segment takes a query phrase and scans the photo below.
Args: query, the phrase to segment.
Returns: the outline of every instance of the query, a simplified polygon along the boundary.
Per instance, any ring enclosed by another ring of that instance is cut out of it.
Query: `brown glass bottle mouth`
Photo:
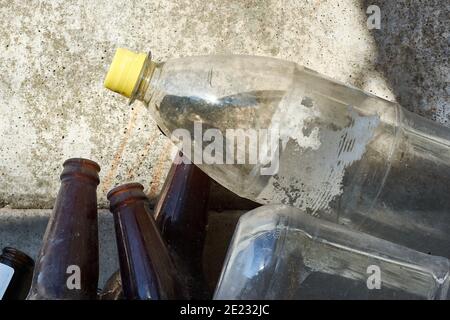
[[[91,160],[83,158],[72,158],[65,160],[63,164],[64,167],[70,165],[72,165],[86,168],[90,168],[96,171],[96,172],[100,172],[101,169],[99,165],[95,162]]]
[[[16,264],[27,267],[34,267],[34,260],[26,254],[23,252],[17,249],[10,247],[4,247],[2,251],[2,257]]]
[[[91,180],[97,184],[99,184],[99,178],[98,173],[101,170],[99,165],[95,162],[91,160],[82,158],[72,158],[66,160],[63,164],[64,169],[60,177],[62,180],[71,177],[82,177],[87,178]]]
[[[130,203],[136,201],[140,201],[144,200],[147,201],[148,199],[144,192],[143,193],[144,187],[139,183],[127,183],[116,187],[109,191],[106,198],[110,201],[110,210],[113,211],[119,206],[126,203]]]

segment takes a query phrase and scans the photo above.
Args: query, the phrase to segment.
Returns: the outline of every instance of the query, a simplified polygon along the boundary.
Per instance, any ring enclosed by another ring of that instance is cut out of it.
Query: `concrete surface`
[[[397,100],[403,107],[436,121],[445,126],[450,126],[450,109],[449,105],[450,87],[450,2],[435,0],[421,1],[417,0],[405,1],[377,0],[378,1],[364,0],[365,6],[376,3],[381,9],[382,21],[380,30],[372,32],[376,46],[376,53],[375,68],[383,75]]]
[[[49,211],[29,210],[39,208],[51,208],[58,189],[62,162],[69,157],[86,157],[98,162],[102,168],[98,195],[100,206],[106,207],[105,193],[115,185],[130,181],[142,182],[151,198],[156,197],[164,180],[173,150],[169,141],[161,135],[144,107],[138,103],[129,108],[125,99],[103,88],[102,83],[115,49],[120,46],[139,51],[151,51],[158,61],[172,57],[216,53],[236,53],[272,56],[293,61],[336,79],[363,89],[390,100],[397,100],[407,108],[449,126],[449,7],[449,2],[434,0],[429,1],[347,0],[338,1],[260,0],[249,1],[193,0],[166,1],[84,0],[0,0],[0,207],[5,207],[0,212],[0,246],[13,245],[35,256],[38,249]],[[110,220],[106,217],[101,219],[102,279],[116,268],[114,237]],[[368,30],[366,10],[370,4],[379,5],[382,17],[380,30]]]
[[[144,107],[137,103],[131,108],[127,106],[126,99],[104,89],[102,83],[115,49],[120,46],[140,51],[152,50],[153,56],[159,60],[181,56],[215,53],[240,53],[273,56],[294,61],[336,79],[372,92],[382,97],[393,100],[397,97],[409,107],[446,124],[448,116],[448,40],[449,36],[448,3],[437,1],[373,1],[380,5],[382,15],[381,30],[369,31],[366,25],[368,3],[359,0],[325,1],[272,0],[194,1],[133,1],[111,0],[88,1],[46,0],[39,1],[1,0],[0,6],[0,93],[0,205],[18,208],[51,208],[56,193],[61,165],[66,158],[83,156],[98,162],[102,166],[99,204],[106,205],[105,194],[112,186],[131,180],[144,183],[151,198],[157,195],[168,167],[170,143],[162,137]]]

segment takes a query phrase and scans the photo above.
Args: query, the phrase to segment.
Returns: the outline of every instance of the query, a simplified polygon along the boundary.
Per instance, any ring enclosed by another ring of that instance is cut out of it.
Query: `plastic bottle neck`
[[[129,101],[129,106],[136,100],[144,101],[146,93],[150,85],[150,82],[154,74],[154,72],[158,64],[150,60],[152,59],[150,53],[145,61],[140,74],[137,82],[134,89]]]

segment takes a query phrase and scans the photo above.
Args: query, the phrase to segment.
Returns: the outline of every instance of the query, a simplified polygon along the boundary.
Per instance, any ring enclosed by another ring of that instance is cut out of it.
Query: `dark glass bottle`
[[[175,261],[179,270],[186,276],[187,288],[189,298],[196,299],[203,299],[210,298],[212,294],[207,286],[203,268],[203,249],[206,236],[207,225],[208,201],[212,179],[179,152],[172,165],[160,194],[155,210],[155,219],[162,236],[166,242],[170,251],[175,257]]]
[[[34,263],[33,259],[24,253],[14,248],[8,247],[4,247],[0,256],[0,300],[21,300],[25,299],[29,291],[33,272]]]
[[[128,299],[147,300],[181,299],[183,296],[173,262],[155,224],[148,199],[143,191],[143,186],[137,183],[130,183],[115,188],[108,193],[108,198],[110,202],[110,209],[114,217],[121,275],[124,297]]]
[[[100,167],[95,162],[84,159],[69,159],[63,163],[64,168],[61,177],[61,184],[54,208],[48,224],[39,256],[34,273],[32,285],[28,299],[39,300],[43,299],[80,300],[96,298],[99,272],[97,205],[96,189],[99,182],[98,174]]]

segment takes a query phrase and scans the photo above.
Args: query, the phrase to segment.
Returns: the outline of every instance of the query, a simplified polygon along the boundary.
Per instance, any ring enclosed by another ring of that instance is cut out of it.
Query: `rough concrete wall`
[[[418,1],[364,0],[365,5],[376,4],[381,8],[382,22],[380,30],[372,32],[376,45],[376,69],[382,73],[393,92],[398,102],[404,107],[414,112],[436,121],[445,126],[450,126],[450,109],[449,105],[450,87],[450,1],[436,0]]]
[[[99,204],[106,205],[105,194],[112,186],[128,181],[142,182],[151,197],[157,195],[168,168],[171,143],[161,135],[144,107],[140,103],[128,108],[125,99],[104,89],[102,83],[115,49],[120,46],[139,51],[151,51],[157,60],[181,56],[216,53],[238,53],[273,56],[294,61],[339,80],[392,100],[396,94],[414,110],[422,110],[431,118],[446,119],[448,107],[448,22],[442,12],[446,2],[432,1],[406,1],[412,5],[408,9],[403,1],[378,1],[384,18],[381,30],[370,32],[366,25],[366,2],[357,0],[329,1],[265,0],[246,1],[196,0],[175,1],[151,0],[131,1],[113,0],[79,1],[57,0],[0,0],[0,156],[0,206],[27,208],[51,208],[59,185],[58,178],[63,160],[70,157],[87,157],[98,162],[102,166]],[[437,101],[434,112],[427,101]],[[410,92],[418,93],[408,99]],[[445,116],[436,117],[436,111]]]

